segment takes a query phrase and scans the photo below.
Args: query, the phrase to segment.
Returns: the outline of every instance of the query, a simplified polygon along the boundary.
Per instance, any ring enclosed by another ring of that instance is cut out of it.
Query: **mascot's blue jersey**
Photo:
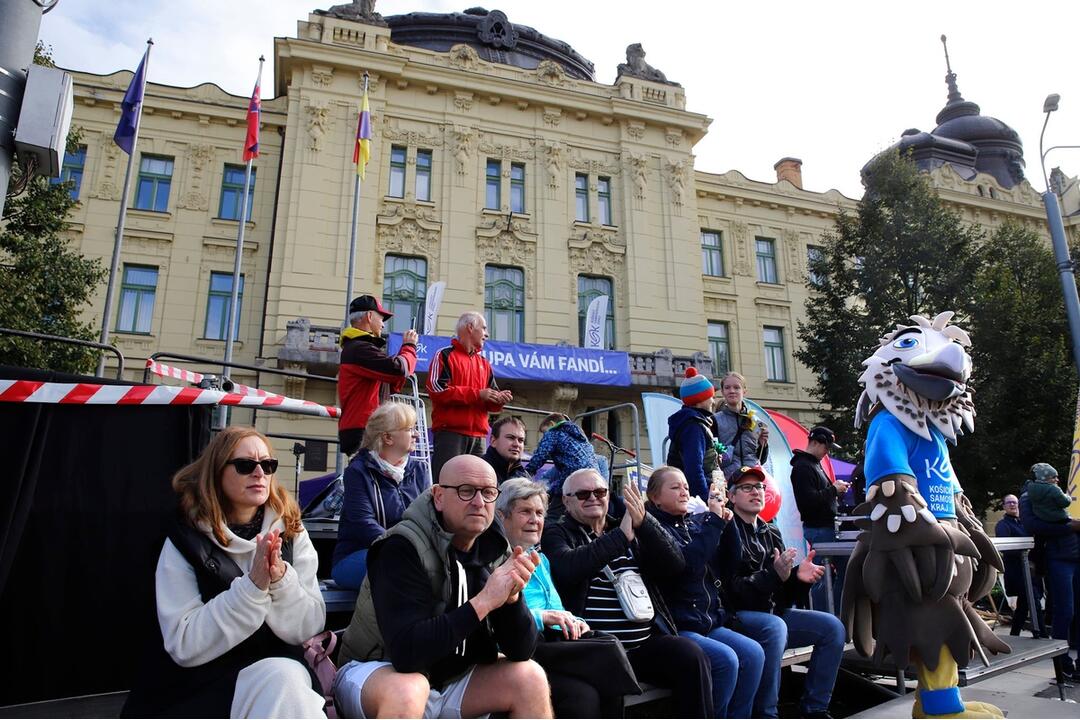
[[[898,419],[887,411],[881,411],[874,416],[868,429],[864,470],[869,487],[888,474],[902,474],[914,476],[917,480],[919,492],[927,502],[932,513],[938,518],[955,519],[954,494],[962,491],[952,466],[944,436],[934,426],[930,428],[932,440],[928,441],[910,430]]]

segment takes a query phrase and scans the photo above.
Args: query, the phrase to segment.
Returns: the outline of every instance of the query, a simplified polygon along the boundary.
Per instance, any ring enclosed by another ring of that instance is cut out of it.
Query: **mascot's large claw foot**
[[[930,671],[923,663],[917,662],[918,687],[912,713],[912,718],[1003,718],[1004,714],[1000,709],[990,704],[976,701],[965,701],[961,698],[958,686],[958,675],[956,662],[947,648],[942,647],[937,667]]]

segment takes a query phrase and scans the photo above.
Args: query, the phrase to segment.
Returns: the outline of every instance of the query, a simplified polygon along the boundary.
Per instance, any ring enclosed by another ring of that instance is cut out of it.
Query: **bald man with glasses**
[[[540,561],[536,553],[510,546],[493,521],[495,501],[500,493],[493,468],[477,456],[463,455],[448,460],[440,472],[439,483],[418,497],[406,511],[401,521],[372,546],[368,558],[369,573],[362,585],[354,614],[343,640],[342,657],[349,662],[340,669],[335,680],[334,695],[345,717],[476,717],[498,712],[511,717],[552,718],[549,688],[544,670],[531,659],[539,634],[521,593]]]

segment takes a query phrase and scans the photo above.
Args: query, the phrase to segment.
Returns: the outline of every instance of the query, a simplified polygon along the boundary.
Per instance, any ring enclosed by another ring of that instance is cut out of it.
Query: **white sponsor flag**
[[[602,349],[606,348],[605,341],[606,318],[609,299],[608,295],[602,295],[595,298],[588,307],[586,316],[584,348]]]
[[[437,320],[446,284],[445,281],[439,281],[429,286],[426,296],[425,303],[424,323],[422,329],[422,334],[431,335],[435,333]]]

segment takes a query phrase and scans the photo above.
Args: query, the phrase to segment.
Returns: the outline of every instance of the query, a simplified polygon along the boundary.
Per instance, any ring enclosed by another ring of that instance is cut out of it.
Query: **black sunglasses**
[[[575,497],[581,502],[585,502],[591,495],[598,500],[604,499],[607,495],[608,489],[604,487],[598,487],[592,490],[581,490],[571,493],[566,493]]]
[[[245,476],[254,473],[256,466],[260,466],[266,475],[273,475],[276,471],[279,464],[277,459],[273,458],[269,458],[257,461],[249,458],[234,458],[224,463],[227,465],[232,465],[238,473]]]

